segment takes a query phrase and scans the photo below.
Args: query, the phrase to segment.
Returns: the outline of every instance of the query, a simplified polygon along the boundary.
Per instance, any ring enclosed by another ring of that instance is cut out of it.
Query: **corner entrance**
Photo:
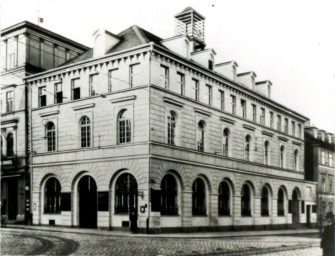
[[[299,200],[298,191],[296,189],[293,191],[292,198],[292,223],[298,225],[299,223]]]
[[[91,228],[96,228],[97,226],[97,187],[95,182],[93,178],[89,176],[85,176],[80,179],[78,186],[79,198],[79,225],[80,227]]]

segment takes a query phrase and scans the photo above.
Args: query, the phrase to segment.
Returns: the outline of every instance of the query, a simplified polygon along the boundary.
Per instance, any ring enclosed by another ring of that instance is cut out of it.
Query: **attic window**
[[[213,70],[213,60],[209,60],[208,63],[208,68],[211,70]]]

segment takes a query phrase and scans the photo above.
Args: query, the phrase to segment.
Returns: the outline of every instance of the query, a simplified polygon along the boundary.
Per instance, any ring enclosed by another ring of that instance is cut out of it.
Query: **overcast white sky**
[[[335,0],[314,1],[308,0],[283,0],[279,1],[269,0],[236,0],[232,1],[222,0],[180,0],[176,1],[140,0],[133,1],[127,0],[115,1],[109,0],[80,1],[74,0],[2,0],[1,9],[1,29],[25,20],[36,23],[39,9],[40,17],[44,17],[44,22],[41,26],[86,45],[92,46],[91,36],[95,29],[103,28],[113,33],[117,33],[135,24],[163,38],[174,36],[174,15],[190,5],[206,17],[206,30],[205,34],[207,46],[216,50],[217,54],[216,62],[235,60],[239,65],[238,72],[252,71],[256,72],[258,81],[265,80],[271,80],[273,84],[272,98],[277,101],[310,118],[312,124],[329,132],[335,133]]]

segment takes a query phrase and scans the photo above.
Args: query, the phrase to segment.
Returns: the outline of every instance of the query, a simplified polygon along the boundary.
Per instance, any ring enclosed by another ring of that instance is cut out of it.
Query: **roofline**
[[[272,85],[272,82],[269,80],[263,80],[265,81],[261,81],[254,83],[257,85],[261,84],[268,83],[271,85]]]
[[[176,18],[182,15],[187,13],[191,13],[193,12],[197,15],[204,19],[204,20],[206,19],[205,16],[204,16],[195,10],[191,7],[193,9],[186,11],[184,11],[186,8],[181,12],[176,14],[176,15],[173,16]]]
[[[65,37],[61,35],[39,26],[28,21],[24,21],[19,23],[18,23],[6,28],[1,31],[1,37],[2,37],[10,33],[18,30],[24,28],[28,28],[47,35],[54,38],[71,45],[84,51],[85,51],[91,48]]]
[[[216,64],[214,65],[217,67],[230,64],[231,63],[232,63],[237,67],[238,67],[238,63],[236,61],[230,60],[232,61],[228,61]]]
[[[247,71],[249,72],[245,72],[237,74],[237,76],[243,76],[251,73],[256,77],[257,77],[256,73],[252,71]]]

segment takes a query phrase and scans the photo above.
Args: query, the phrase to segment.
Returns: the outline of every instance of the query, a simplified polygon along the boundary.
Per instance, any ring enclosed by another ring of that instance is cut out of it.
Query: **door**
[[[295,190],[293,191],[292,200],[292,223],[297,225],[298,223],[299,225],[299,201],[298,194],[297,190]]]
[[[307,205],[307,210],[306,208],[307,212],[307,217],[306,215],[307,219],[307,223],[309,227],[311,223],[311,205]]]
[[[17,213],[18,197],[18,182],[16,178],[9,178],[8,181],[8,220],[16,220]]]
[[[91,228],[96,228],[97,226],[97,189],[96,184],[93,178],[89,176],[85,176],[80,179],[78,186],[79,198],[79,223],[80,227]]]

